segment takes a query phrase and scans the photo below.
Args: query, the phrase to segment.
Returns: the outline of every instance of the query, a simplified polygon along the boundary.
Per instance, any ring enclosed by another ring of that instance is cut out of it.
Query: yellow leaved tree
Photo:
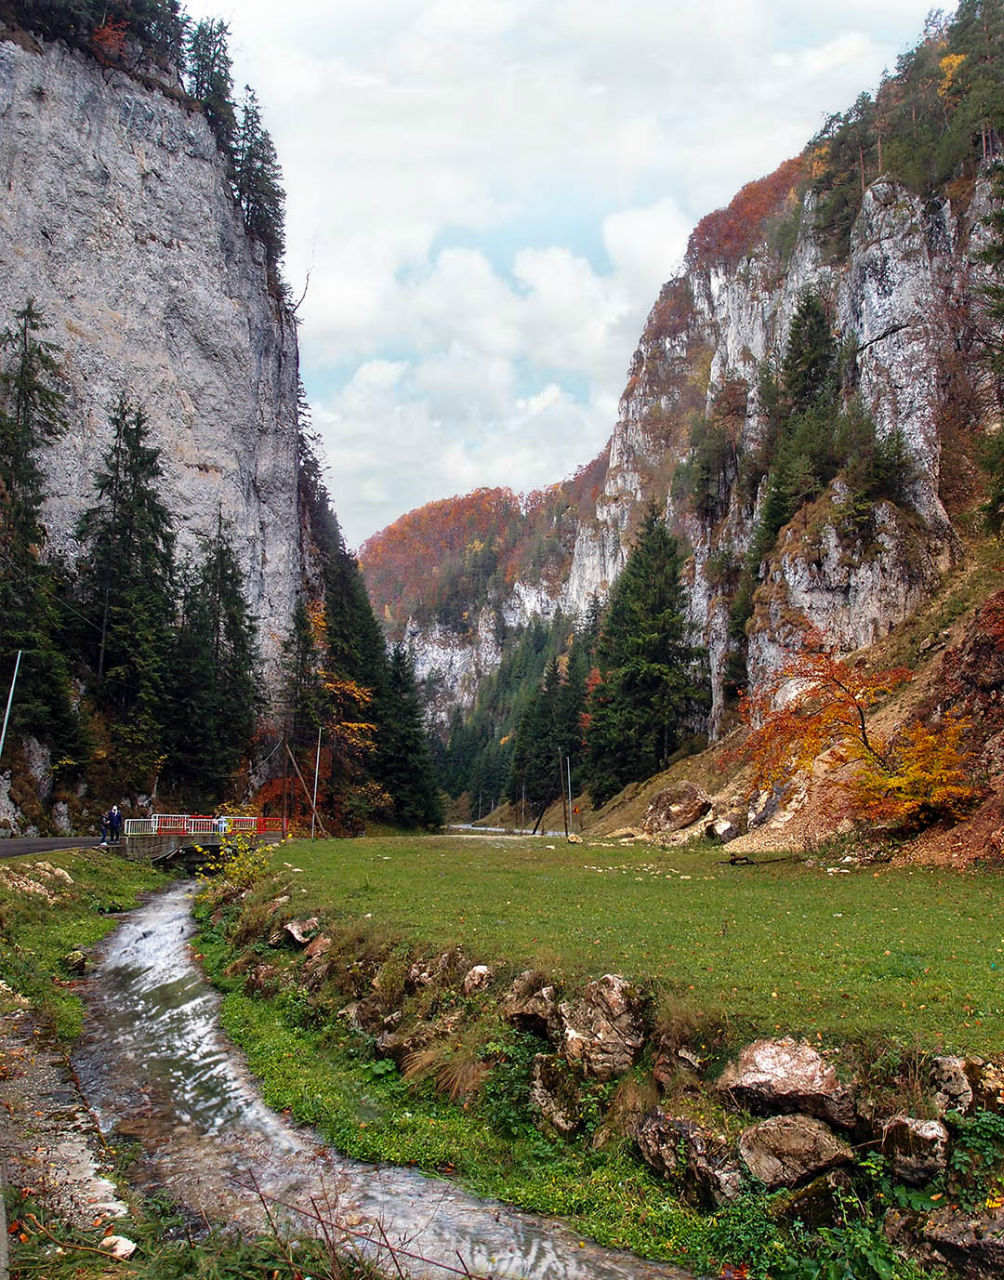
[[[773,677],[741,697],[740,713],[749,731],[744,750],[753,765],[753,791],[770,790],[797,774],[807,772],[821,753],[829,751],[834,762],[856,766],[844,785],[856,816],[902,829],[917,828],[943,817],[960,818],[970,809],[980,793],[971,779],[972,761],[964,743],[971,724],[949,712],[934,727],[915,721],[886,737],[868,726],[868,713],[876,704],[912,678],[909,668],[870,670],[863,661],[842,659],[824,648],[817,633],[809,633],[804,650],[791,658]]]

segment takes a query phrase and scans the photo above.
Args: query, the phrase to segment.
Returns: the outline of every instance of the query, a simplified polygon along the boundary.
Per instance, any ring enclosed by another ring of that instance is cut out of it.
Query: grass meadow
[[[614,971],[735,1024],[735,1034],[781,1030],[838,1040],[880,1035],[932,1049],[993,1053],[1004,1047],[1004,876],[997,872],[848,864],[821,854],[814,866],[781,858],[754,866],[728,866],[718,848],[706,845],[673,851],[601,840],[573,846],[560,839],[465,835],[291,842],[275,853],[275,862],[295,865],[304,910],[325,912],[338,921],[374,925],[435,950],[460,943],[473,961],[548,969],[571,983]]]

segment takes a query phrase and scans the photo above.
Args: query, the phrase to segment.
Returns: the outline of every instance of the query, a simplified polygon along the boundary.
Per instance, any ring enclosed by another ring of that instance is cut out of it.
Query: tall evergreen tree
[[[146,413],[121,393],[109,416],[115,436],[95,477],[96,503],[83,512],[76,531],[86,555],[80,574],[81,611],[89,617],[93,629],[85,636],[86,650],[94,672],[96,701],[117,720],[116,734],[122,783],[142,790],[153,786],[166,754],[170,652],[175,611],[173,592],[174,569],[172,519],[158,492],[162,474],[159,450],[149,445]]]
[[[46,324],[31,298],[14,316],[12,325],[0,332],[0,609],[0,679],[12,678],[18,650],[22,655],[11,725],[15,732],[30,733],[52,744],[63,757],[79,760],[83,747],[78,720],[70,704],[68,668],[60,632],[62,622],[60,600],[66,593],[56,568],[43,559],[45,533],[40,513],[43,496],[42,474],[37,457],[38,446],[56,441],[65,431],[64,400],[59,388],[58,348],[40,337]]]
[[[245,97],[234,139],[234,185],[247,229],[264,243],[270,263],[277,264],[284,250],[284,208],[285,196],[277,153],[271,137],[263,125],[257,97],[251,86],[245,86]]]
[[[393,800],[393,815],[396,822],[405,827],[441,826],[443,814],[433,768],[428,736],[417,691],[411,659],[403,645],[397,644],[391,652],[386,682],[378,709],[379,721],[375,767],[378,779]]]
[[[46,326],[33,300],[29,298],[24,307],[15,313],[13,324],[0,333],[0,350],[6,365],[0,373],[0,393],[3,399],[3,410],[0,414],[0,462],[10,517],[19,535],[28,542],[41,543],[43,535],[39,520],[39,508],[42,497],[42,477],[36,454],[38,447],[58,439],[65,431],[64,398],[58,387],[59,373],[56,345],[39,336]]]
[[[603,803],[631,780],[641,780],[664,768],[679,744],[686,722],[705,702],[706,692],[700,679],[700,651],[689,643],[683,609],[684,600],[680,577],[682,562],[677,544],[653,504],[648,510],[627,563],[614,588],[599,645],[599,665],[602,681],[592,692],[589,702],[587,781],[594,803]]]
[[[256,627],[242,589],[243,577],[220,514],[214,535],[206,541],[201,562],[188,571],[182,594],[182,613],[175,640],[172,681],[171,775],[210,803],[219,800],[230,791],[240,763],[249,751],[261,699],[257,675]]]
[[[202,104],[208,122],[221,149],[232,164],[234,155],[234,142],[237,126],[233,94],[232,65],[228,44],[230,32],[228,25],[222,19],[206,19],[197,23],[190,31],[187,43],[187,80],[189,93]]]

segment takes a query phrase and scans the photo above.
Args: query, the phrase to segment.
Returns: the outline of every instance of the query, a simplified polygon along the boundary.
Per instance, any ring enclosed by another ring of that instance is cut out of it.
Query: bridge
[[[205,856],[218,850],[225,840],[237,835],[253,836],[259,843],[279,843],[283,837],[281,818],[229,815],[155,814],[148,818],[126,819],[124,825],[124,851],[127,857],[159,863],[182,862],[191,868],[205,861]]]

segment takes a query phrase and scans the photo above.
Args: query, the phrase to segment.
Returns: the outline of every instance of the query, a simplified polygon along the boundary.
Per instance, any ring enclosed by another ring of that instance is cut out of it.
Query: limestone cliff
[[[592,508],[580,514],[561,584],[542,591],[531,573],[500,588],[487,608],[512,625],[556,610],[581,614],[594,592],[603,596],[623,566],[642,504],[654,498],[694,552],[687,593],[694,638],[708,648],[714,693],[709,726],[714,733],[721,719],[728,662],[737,647],[722,570],[743,563],[765,493],[743,494],[739,460],[755,450],[764,426],[757,377],[763,361],[781,357],[799,300],[812,288],[825,297],[853,369],[852,378],[881,440],[897,432],[902,439],[909,478],[905,503],[877,505],[866,536],[843,528],[837,516],[841,494],[839,478],[804,521],[800,518],[783,534],[758,583],[748,635],[748,674],[754,684],[782,662],[806,623],[846,650],[871,642],[907,618],[931,594],[959,547],[942,499],[944,368],[946,353],[956,347],[988,201],[986,184],[978,183],[954,206],[947,198],[923,201],[883,178],[869,186],[844,256],[826,257],[813,230],[812,194],[796,198],[792,182],[785,214],[799,228],[785,254],[762,239],[728,263],[692,248],[685,271],[662,288],[633,359],[604,470]],[[673,498],[673,477],[691,447],[691,423],[725,393],[734,400],[735,456],[722,473],[712,510],[697,516]],[[443,642],[412,626],[410,637],[421,673],[438,673],[449,686],[454,672],[480,669],[493,660],[482,641],[488,630],[479,622],[454,643],[449,670],[441,665]],[[453,695],[462,701],[468,688],[453,679]]]
[[[262,245],[247,235],[229,192],[217,146],[205,120],[170,83],[159,88],[57,43],[37,44],[25,37],[0,40],[0,168],[5,188],[0,208],[0,315],[3,323],[32,296],[50,327],[44,336],[61,348],[70,430],[45,458],[47,495],[44,516],[52,548],[74,555],[73,530],[79,514],[93,499],[90,479],[111,438],[107,410],[122,389],[145,407],[154,444],[162,451],[167,505],[177,515],[180,552],[194,551],[200,535],[211,533],[221,509],[242,562],[249,602],[258,618],[264,658],[273,670],[301,577],[301,545],[296,476],[298,355],[294,320],[270,287]]]

